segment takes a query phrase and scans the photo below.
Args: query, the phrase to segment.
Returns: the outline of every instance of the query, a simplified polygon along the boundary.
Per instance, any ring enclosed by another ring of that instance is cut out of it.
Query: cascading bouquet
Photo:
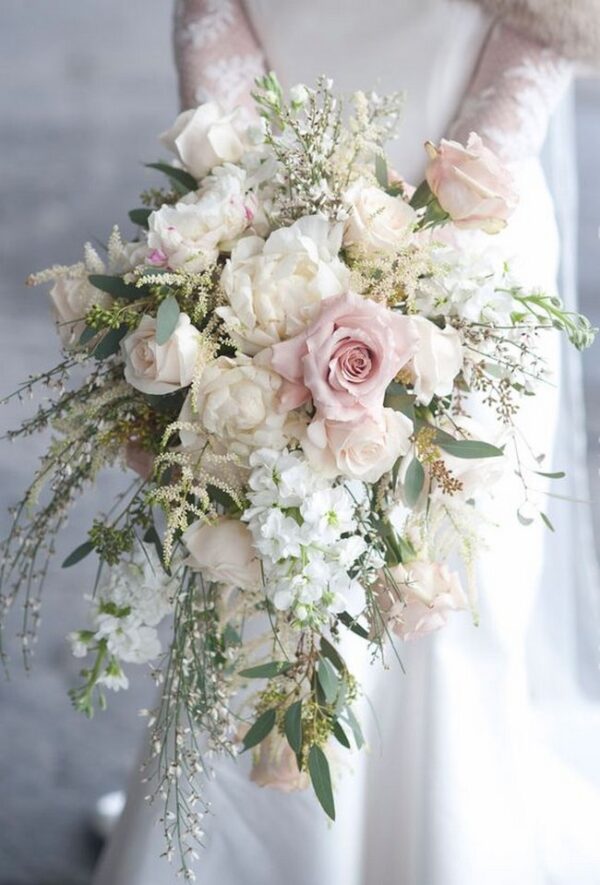
[[[35,274],[31,283],[54,282],[50,293],[65,354],[58,367],[25,383],[19,394],[39,383],[55,392],[11,437],[26,436],[50,425],[56,433],[29,490],[18,507],[3,553],[0,613],[4,619],[21,590],[24,596],[22,639],[27,660],[36,635],[40,590],[57,533],[76,494],[92,484],[105,465],[126,464],[139,475],[111,512],[95,520],[86,539],[63,563],[67,568],[93,552],[99,560],[88,625],[70,635],[75,655],[91,659],[72,695],[75,706],[90,716],[106,690],[128,687],[123,664],[149,662],[160,686],[160,705],[150,718],[153,754],[147,773],[168,808],[164,820],[168,854],[181,851],[184,875],[193,878],[190,861],[208,804],[201,787],[213,756],[252,748],[256,783],[291,790],[311,783],[327,815],[335,817],[330,768],[333,738],[346,748],[364,743],[353,705],[361,689],[343,657],[348,630],[364,640],[364,655],[383,658],[389,646],[441,627],[454,609],[477,613],[473,569],[485,522],[479,502],[506,467],[508,447],[519,445],[513,422],[518,406],[547,375],[538,340],[551,328],[562,330],[579,349],[592,342],[594,329],[552,295],[523,290],[489,237],[459,235],[464,228],[494,234],[504,227],[517,201],[511,177],[474,133],[465,148],[455,142],[427,143],[427,179],[415,190],[387,167],[383,146],[397,127],[401,98],[356,93],[344,111],[328,80],[292,89],[287,100],[273,74],[256,83],[257,122],[209,103],[183,113],[161,140],[176,156],[172,164],[151,164],[167,176],[169,186],[142,194],[144,206],[129,213],[139,232],[131,243],[113,229],[104,258],[88,244],[83,263]],[[170,647],[163,654],[156,626],[168,616],[173,620]],[[493,439],[478,427],[471,412],[488,406]],[[515,461],[527,491],[527,462],[522,456]]]

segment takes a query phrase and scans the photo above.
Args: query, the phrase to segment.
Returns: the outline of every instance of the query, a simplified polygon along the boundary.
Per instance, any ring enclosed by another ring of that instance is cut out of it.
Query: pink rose
[[[387,386],[412,357],[418,347],[418,336],[412,320],[370,300],[353,293],[347,293],[324,302],[317,319],[296,337],[272,346],[270,358],[271,366],[285,380],[279,394],[283,411],[294,409],[311,399],[320,417],[337,421],[349,421],[367,414],[379,416]]]
[[[457,227],[482,229],[488,233],[497,233],[506,226],[507,220],[516,207],[518,200],[512,175],[500,162],[494,153],[485,146],[477,134],[471,132],[466,147],[454,141],[442,140],[438,149],[430,141],[425,146],[430,159],[426,172],[426,178],[432,192]]]
[[[309,784],[308,773],[299,771],[295,755],[285,738],[274,729],[261,743],[255,754],[250,779],[259,786],[275,788],[285,792],[290,792],[307,788]]]
[[[437,630],[445,625],[450,611],[467,609],[467,600],[457,573],[451,571],[442,563],[414,560],[404,564],[397,565],[389,571],[394,584],[388,578],[388,586],[380,588],[378,594],[380,605],[386,612],[388,622],[393,632],[404,640],[413,639]]]

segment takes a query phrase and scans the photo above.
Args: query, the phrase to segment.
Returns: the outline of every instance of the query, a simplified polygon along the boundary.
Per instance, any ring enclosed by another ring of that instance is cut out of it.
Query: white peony
[[[192,523],[182,535],[182,539],[190,554],[185,563],[194,570],[201,571],[207,580],[246,590],[256,589],[260,586],[261,572],[257,552],[253,547],[251,534],[247,526],[238,520],[223,517],[210,524],[201,519]]]
[[[86,273],[79,276],[62,276],[57,279],[49,293],[58,330],[63,346],[68,347],[77,344],[85,327],[85,316],[94,304],[104,307],[108,307],[112,300],[108,294],[96,288],[90,283]]]
[[[341,243],[342,228],[340,224],[332,225],[322,216],[306,216],[288,227],[277,230],[265,241],[257,237],[248,237],[238,243],[224,269],[221,281],[229,305],[217,309],[217,313],[224,319],[236,344],[242,352],[252,355],[264,348],[298,334],[315,318],[322,300],[341,294],[349,289],[350,273],[338,256]]]
[[[189,194],[174,205],[165,205],[151,214],[149,220],[148,246],[150,250],[148,261],[155,265],[176,269],[182,268],[194,272],[200,271],[216,261],[220,250],[229,251],[233,242],[241,235],[251,222],[254,214],[255,200],[246,194],[245,171],[234,166],[228,165],[215,171],[198,192]]]
[[[434,395],[442,397],[452,393],[454,380],[462,368],[463,362],[463,353],[460,335],[451,325],[441,329],[425,317],[413,316],[411,318],[416,325],[419,338],[418,349],[411,361],[410,366],[414,374],[413,389],[419,403],[428,405]]]
[[[214,167],[226,162],[237,163],[241,158],[246,148],[245,137],[245,126],[239,109],[227,114],[217,102],[208,102],[196,108],[184,111],[179,115],[170,129],[161,134],[160,139],[163,145],[173,152],[181,163],[198,181],[207,175]]]
[[[313,421],[302,440],[302,446],[313,469],[329,477],[342,476],[371,483],[376,482],[385,473],[391,470],[399,457],[407,453],[410,447],[410,437],[413,432],[412,422],[403,414],[392,409],[384,408],[378,421],[368,416],[351,422],[326,421]]]
[[[351,212],[345,226],[343,243],[345,247],[378,252],[394,252],[405,245],[410,236],[417,217],[415,210],[399,196],[390,196],[379,187],[368,183],[363,179],[358,179],[347,192],[345,201]]]
[[[276,397],[281,381],[277,374],[257,364],[247,356],[241,355],[235,358],[220,357],[208,365],[196,390],[193,405],[199,422],[208,434],[213,435],[233,453],[244,458],[254,449],[262,447],[282,449],[286,442],[285,428],[286,417],[277,411]]]
[[[162,345],[156,343],[156,319],[147,315],[143,316],[138,327],[128,334],[120,344],[125,362],[124,378],[130,385],[144,393],[160,395],[168,394],[191,384],[199,355],[200,335],[186,314],[181,313],[175,329],[166,343]]]

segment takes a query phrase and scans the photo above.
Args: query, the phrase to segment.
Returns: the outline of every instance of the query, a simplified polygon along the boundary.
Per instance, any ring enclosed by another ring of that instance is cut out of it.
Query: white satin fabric
[[[457,615],[445,631],[403,648],[404,675],[391,654],[387,672],[367,665],[361,644],[350,651],[350,664],[367,689],[361,709],[370,748],[354,756],[340,749],[336,789],[338,820],[330,826],[310,792],[286,795],[256,786],[248,780],[249,759],[219,764],[212,790],[214,817],[207,821],[206,847],[196,866],[201,885],[503,885],[598,885],[600,864],[598,773],[592,753],[600,735],[598,716],[581,698],[563,638],[568,634],[575,645],[577,625],[569,621],[578,589],[570,510],[563,508],[559,534],[551,536],[541,523],[526,528],[517,523],[518,484],[508,481],[495,505],[503,527],[479,568],[481,624],[475,628],[467,615]],[[312,80],[321,72],[332,76],[341,90],[373,87],[382,92],[400,88],[407,90],[405,125],[390,153],[396,170],[416,182],[423,170],[422,142],[443,136],[458,107],[491,23],[477,7],[449,0],[304,0],[250,0],[246,6],[270,64],[286,84]],[[124,818],[104,858],[94,885],[169,885],[176,882],[176,869],[158,858],[163,846],[157,811],[142,801],[149,788],[135,777]],[[539,161],[530,160],[515,166],[522,202],[505,241],[529,283],[554,288],[558,269],[558,235],[552,203]],[[552,452],[559,408],[558,388],[547,386],[522,414],[520,421],[535,450]],[[549,344],[548,356],[558,368],[557,342]],[[547,606],[560,607],[560,617],[553,617]]]

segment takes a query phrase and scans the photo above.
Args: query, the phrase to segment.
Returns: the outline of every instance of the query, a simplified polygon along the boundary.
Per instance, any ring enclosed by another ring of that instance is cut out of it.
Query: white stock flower
[[[241,158],[246,148],[245,139],[245,127],[242,114],[237,110],[227,114],[217,102],[207,102],[196,108],[184,111],[176,119],[174,125],[160,136],[161,143],[176,155],[181,164],[198,180],[207,175],[214,167],[226,162],[237,163]]]
[[[345,226],[343,242],[347,248],[363,250],[367,252],[396,252],[408,241],[417,218],[415,210],[399,196],[389,196],[380,187],[368,183],[365,179],[357,179],[345,195],[345,202],[350,210],[350,214]]]
[[[191,384],[200,350],[200,335],[186,314],[180,313],[175,329],[165,344],[159,345],[156,340],[156,319],[147,315],[143,316],[138,327],[129,333],[120,344],[125,362],[124,376],[130,385],[144,393],[160,395],[171,393]]]
[[[285,429],[286,417],[277,412],[276,395],[281,382],[278,375],[266,368],[260,366],[247,356],[240,355],[234,358],[219,357],[207,366],[195,391],[193,406],[200,423],[207,432],[226,444],[228,449],[241,457],[247,456],[252,449],[263,447],[282,448],[286,443]]]
[[[188,194],[174,205],[165,204],[149,216],[148,246],[150,250],[149,263],[174,269],[183,269],[193,272],[201,271],[216,261],[220,251],[229,251],[233,243],[244,231],[252,221],[256,204],[254,197],[246,193],[246,176],[244,170],[229,164],[216,170],[205,182],[198,192]]]
[[[288,227],[277,230],[265,241],[257,237],[242,239],[236,246],[223,271],[221,283],[229,305],[217,309],[217,313],[224,319],[236,344],[242,352],[252,355],[264,348],[298,334],[315,318],[322,300],[341,294],[348,289],[350,278],[349,270],[338,257],[341,241],[341,225],[331,225],[323,216],[306,216]]]
[[[442,397],[452,393],[454,380],[462,368],[463,362],[463,351],[460,335],[451,325],[441,329],[429,320],[421,316],[410,317],[416,325],[419,339],[418,348],[411,361],[410,368],[414,374],[413,389],[419,403],[428,405],[434,395]]]
[[[96,619],[96,636],[106,639],[108,651],[117,658],[125,662],[143,664],[159,657],[161,647],[156,630],[152,627],[141,624],[139,618],[133,614],[119,617],[106,612],[100,612]]]

